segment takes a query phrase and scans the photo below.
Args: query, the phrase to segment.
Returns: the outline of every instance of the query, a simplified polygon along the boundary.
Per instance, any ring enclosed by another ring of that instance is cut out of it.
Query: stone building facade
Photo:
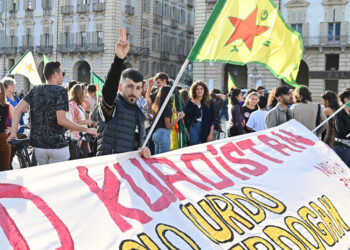
[[[138,68],[147,78],[160,71],[164,71],[174,78],[185,60],[193,44],[194,28],[194,0],[188,0],[84,0],[0,0],[0,69],[1,75],[5,75],[8,71],[27,49],[32,50],[40,76],[44,65],[42,54],[46,54],[51,60],[57,60],[61,62],[66,73],[65,83],[72,79],[89,83],[92,71],[104,79],[114,57],[115,44],[118,38],[120,27],[125,28],[131,45],[129,55],[124,66]],[[18,83],[17,91],[23,89],[27,91],[31,87],[28,81],[23,76],[15,76]],[[190,71],[186,71],[183,80],[190,75]]]
[[[324,90],[332,90],[336,92],[340,92],[346,87],[350,87],[350,37],[349,33],[350,9],[350,4],[345,0],[275,0],[276,5],[280,7],[281,12],[286,22],[302,35],[304,46],[304,52],[303,59],[300,66],[297,82],[308,86],[313,93],[313,97],[316,101],[320,101],[320,96]],[[194,63],[193,70],[193,80],[204,79],[209,82],[213,82],[213,86],[224,91],[227,91],[227,72],[230,72],[235,79],[239,88],[254,88],[257,84],[261,84],[270,90],[273,88],[282,84],[281,80],[275,78],[269,70],[262,66],[254,64],[249,64],[245,66],[240,66],[216,63]],[[195,31],[195,36],[197,38],[217,0],[196,0]]]

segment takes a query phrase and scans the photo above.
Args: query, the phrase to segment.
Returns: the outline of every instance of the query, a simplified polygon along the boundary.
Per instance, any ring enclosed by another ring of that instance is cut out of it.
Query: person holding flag
[[[152,137],[155,147],[155,154],[164,153],[170,151],[171,141],[170,135],[172,127],[176,125],[178,121],[184,117],[184,113],[180,112],[175,119],[171,121],[173,111],[176,113],[176,108],[172,111],[172,97],[167,104],[162,114],[159,119],[155,128],[155,132],[154,132]],[[153,117],[157,116],[161,106],[162,106],[166,97],[169,93],[171,87],[167,85],[163,85],[165,86],[160,87],[154,102],[152,106],[152,111]]]

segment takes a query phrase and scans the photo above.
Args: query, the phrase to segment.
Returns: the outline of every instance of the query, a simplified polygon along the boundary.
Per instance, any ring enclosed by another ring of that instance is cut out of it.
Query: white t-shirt
[[[266,129],[265,124],[265,118],[268,112],[269,111],[263,110],[258,110],[251,113],[251,114],[246,125],[248,127],[254,130],[255,131],[259,131],[264,130]]]

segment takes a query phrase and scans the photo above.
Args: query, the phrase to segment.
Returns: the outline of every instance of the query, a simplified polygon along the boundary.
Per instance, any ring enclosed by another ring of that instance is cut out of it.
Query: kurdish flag
[[[229,93],[231,89],[233,89],[237,88],[237,86],[234,80],[234,79],[230,73],[228,71],[228,91]]]
[[[276,6],[273,0],[219,0],[216,5],[197,41],[192,49],[188,58],[190,61],[207,62],[217,62],[244,65],[248,63],[255,63],[263,65],[269,69],[276,77],[282,79],[286,82],[295,87],[300,87],[295,81],[297,76],[301,59],[303,55],[303,44],[300,34],[285,23],[280,12]]]
[[[27,50],[23,56],[20,59],[11,69],[8,73],[14,75],[19,74],[24,76],[27,77],[31,84],[35,85],[39,85],[43,83],[42,82],[37,70],[33,56],[31,51]]]
[[[91,76],[92,78],[91,82],[95,85],[96,85],[97,90],[96,95],[99,96],[103,93],[101,93],[104,83],[104,82],[98,75],[93,72],[91,72]]]

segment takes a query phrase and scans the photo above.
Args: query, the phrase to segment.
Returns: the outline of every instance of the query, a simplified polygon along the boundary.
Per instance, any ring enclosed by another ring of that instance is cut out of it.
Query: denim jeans
[[[195,145],[201,143],[201,122],[195,122],[191,127],[190,125],[189,132],[189,137],[190,145]]]
[[[348,167],[350,167],[350,148],[347,146],[338,142],[334,142],[333,150],[337,153],[339,157],[343,160]]]
[[[158,154],[170,151],[170,147],[171,143],[170,139],[170,135],[171,129],[159,128],[153,133],[152,139],[154,143],[155,149],[155,154]]]

